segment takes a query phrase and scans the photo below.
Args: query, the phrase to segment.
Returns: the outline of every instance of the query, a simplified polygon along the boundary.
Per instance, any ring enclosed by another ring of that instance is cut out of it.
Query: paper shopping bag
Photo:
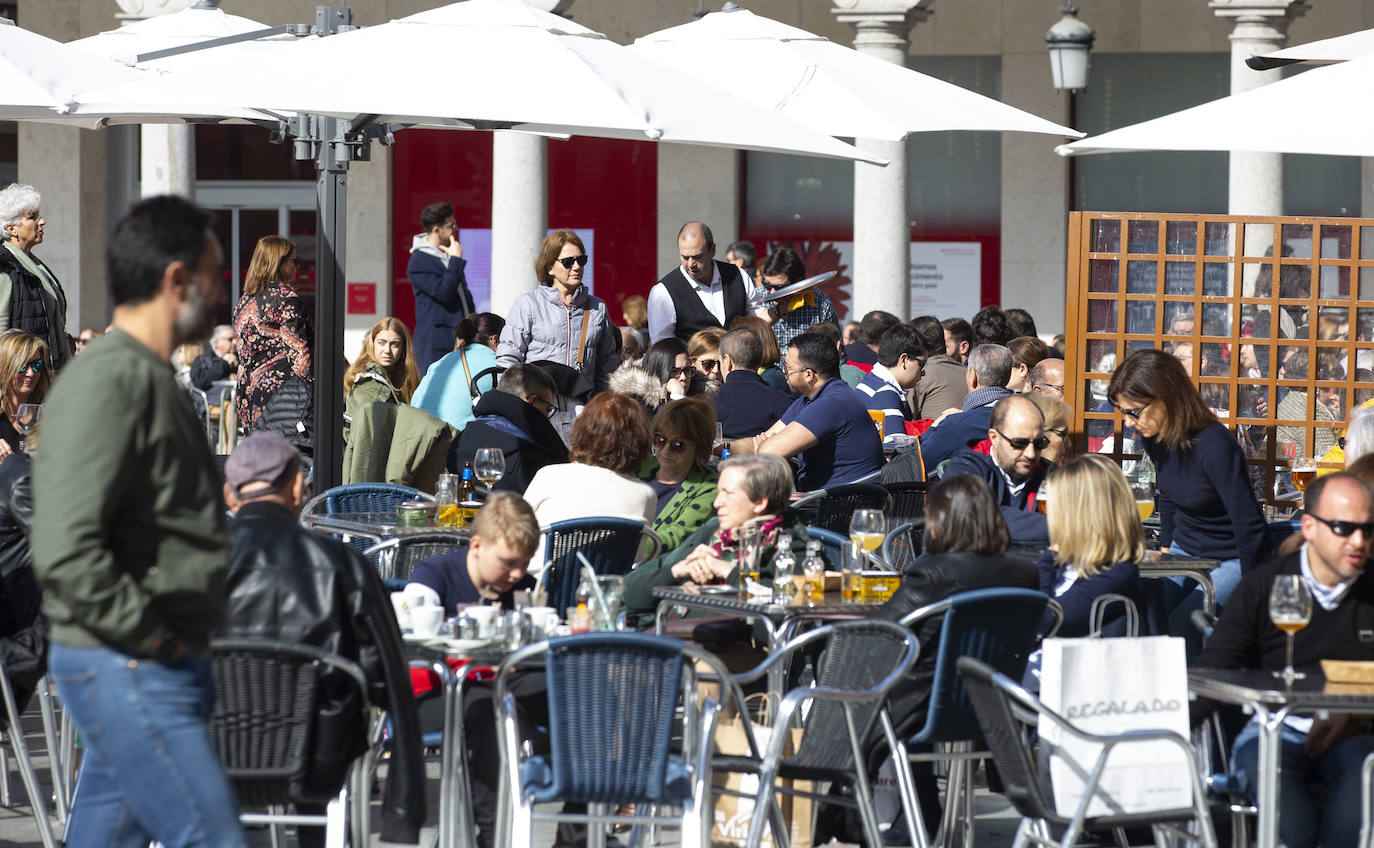
[[[743,793],[751,797],[739,797],[722,793],[713,793],[715,800],[713,825],[709,840],[713,845],[741,846],[745,844],[754,810],[753,796],[758,787],[756,775],[720,772],[713,775],[713,786]],[[812,804],[810,799],[778,792],[775,796],[783,817],[789,824],[788,845],[802,848],[811,844]],[[744,755],[750,753],[741,718],[735,717],[721,723],[716,730],[716,750],[723,755]],[[761,753],[770,742],[771,728],[754,726],[752,730]],[[790,739],[784,749],[784,757],[793,753],[800,741],[802,730],[797,728],[790,731]],[[812,784],[808,781],[779,781],[802,791],[812,791]],[[773,846],[770,828],[766,827],[761,845]]]
[[[1043,648],[1041,699],[1046,705],[1084,731],[1105,736],[1132,730],[1165,729],[1189,737],[1185,649],[1181,638],[1149,637],[1097,639],[1047,639]],[[1192,802],[1192,783],[1185,751],[1166,740],[1119,744],[1113,749],[1087,815],[1112,815],[1188,807]],[[1048,751],[1056,811],[1063,816],[1074,816],[1102,746],[1073,736],[1043,716],[1037,724],[1043,752]]]

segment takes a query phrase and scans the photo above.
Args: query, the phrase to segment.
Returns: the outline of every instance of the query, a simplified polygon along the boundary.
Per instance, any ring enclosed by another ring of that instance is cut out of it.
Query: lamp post
[[[1068,108],[1067,125],[1076,129],[1076,93],[1087,88],[1090,52],[1095,36],[1094,30],[1077,17],[1077,8],[1066,4],[1061,10],[1062,18],[1050,28],[1045,37],[1050,59],[1053,86],[1057,91],[1068,92]],[[1074,157],[1067,157],[1067,175],[1069,188],[1068,207],[1071,212],[1075,208],[1076,182],[1076,165]]]

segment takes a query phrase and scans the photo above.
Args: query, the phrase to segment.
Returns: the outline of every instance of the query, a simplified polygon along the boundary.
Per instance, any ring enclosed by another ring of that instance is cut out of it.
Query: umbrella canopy
[[[1364,97],[1374,84],[1374,56],[1322,67],[1245,92],[1061,146],[1056,150],[1063,155],[1149,150],[1242,151],[1364,156],[1374,155],[1374,112],[1361,106]]]
[[[1329,63],[1346,61],[1374,54],[1374,29],[1369,29],[1291,47],[1248,59],[1247,64],[1258,70],[1270,69],[1301,62],[1312,63]]]
[[[560,17],[533,9],[519,0],[469,0],[389,22],[312,41],[284,46],[268,64],[225,63],[170,73],[157,80],[87,92],[80,98],[84,108],[117,112],[142,107],[170,108],[182,103],[212,103],[223,109],[244,107],[327,115],[352,121],[371,120],[423,126],[513,130],[688,143],[884,162],[798,123],[767,112],[724,90],[718,91],[613,42],[601,34]]]
[[[955,130],[1022,131],[1080,138],[1083,134],[952,84],[864,54],[814,34],[741,9],[708,14],[697,21],[656,32],[637,39],[630,48],[665,65],[739,93],[754,102],[829,135],[898,140],[910,133]]]
[[[53,119],[74,111],[76,93],[94,86],[139,81],[146,77],[145,73],[80,51],[17,26],[0,26],[0,119]]]
[[[155,16],[67,43],[71,47],[130,65],[137,64],[137,57],[143,54],[269,29],[268,25],[246,18],[228,14],[216,8],[191,7],[172,14]],[[159,68],[166,60],[154,60],[145,64]],[[291,36],[276,36],[287,42],[293,40]]]

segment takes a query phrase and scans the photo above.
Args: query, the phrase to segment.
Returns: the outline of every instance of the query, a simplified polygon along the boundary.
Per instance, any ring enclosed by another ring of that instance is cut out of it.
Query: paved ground
[[[9,771],[10,800],[8,805],[0,806],[0,846],[13,846],[17,848],[37,848],[42,845],[27,797],[11,756],[8,761]],[[978,822],[974,843],[981,848],[997,848],[1011,844],[1018,820],[1014,812],[1004,800],[980,788],[975,801],[975,810]],[[24,725],[26,741],[35,758],[43,791],[50,792],[46,753],[35,706],[29,710]],[[427,848],[434,845],[438,786],[438,765],[432,761],[429,766],[429,820],[421,838],[421,845]],[[552,828],[542,827],[536,831],[534,843],[537,848],[546,848],[554,842]],[[255,846],[270,845],[265,829],[250,832],[250,842]],[[678,846],[676,832],[669,831],[661,834],[659,844],[663,846]],[[378,823],[374,817],[374,831],[369,841],[370,846],[387,846],[377,838]],[[48,800],[49,812],[55,834],[60,844],[61,832]],[[294,839],[287,839],[287,846],[295,846]]]

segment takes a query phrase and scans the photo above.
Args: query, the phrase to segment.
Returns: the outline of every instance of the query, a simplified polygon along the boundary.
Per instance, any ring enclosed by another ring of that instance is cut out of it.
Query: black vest
[[[56,301],[48,294],[39,278],[27,270],[7,247],[0,246],[0,274],[7,274],[11,281],[8,328],[20,329],[31,333],[46,342],[49,348],[49,362],[54,371],[60,369],[70,357],[70,346],[63,322],[65,315],[65,299],[59,287]]]
[[[720,272],[726,318],[725,325],[721,324],[704,304],[693,286],[688,283],[680,268],[670,271],[660,281],[672,299],[676,315],[675,334],[685,345],[696,332],[709,327],[725,328],[737,316],[746,314],[748,310],[746,292],[740,269],[732,264],[715,260],[715,264]]]

